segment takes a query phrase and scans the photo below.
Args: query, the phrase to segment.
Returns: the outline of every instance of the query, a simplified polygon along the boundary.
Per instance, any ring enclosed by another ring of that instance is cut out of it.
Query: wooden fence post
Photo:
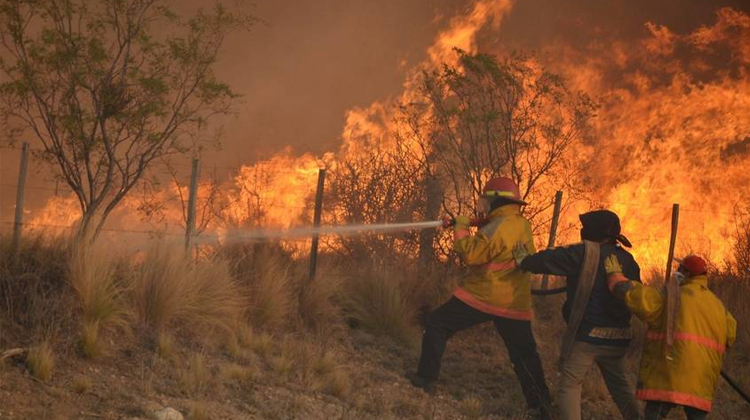
[[[319,169],[317,187],[315,202],[313,226],[317,229],[320,225],[321,221],[322,206],[325,180],[326,170],[322,168]],[[318,232],[315,232],[312,237],[310,258],[309,281],[313,281],[315,277],[317,265],[318,248],[319,240],[319,236]]]
[[[199,159],[193,159],[192,164],[191,179],[189,189],[189,193],[186,226],[186,236],[185,245],[186,253],[190,251],[192,239],[195,233],[195,223],[196,201],[199,173]]]
[[[25,193],[25,189],[29,144],[24,142],[22,147],[17,186],[16,202],[14,223],[13,236],[13,249],[17,250],[19,246],[23,222],[23,212]]]

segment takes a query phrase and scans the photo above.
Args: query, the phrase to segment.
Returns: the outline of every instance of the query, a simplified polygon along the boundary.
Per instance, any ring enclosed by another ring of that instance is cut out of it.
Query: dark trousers
[[[688,420],[707,420],[708,412],[687,406],[682,406],[672,403],[657,401],[647,401],[645,407],[645,420],[660,420],[666,418],[671,410],[676,407],[682,407]]]
[[[542,366],[529,321],[514,320],[488,314],[475,309],[453,297],[429,315],[423,336],[421,355],[418,368],[418,375],[427,380],[436,380],[439,375],[441,360],[448,340],[457,332],[485,322],[493,321],[506,347],[516,375],[519,380],[528,407],[546,409],[550,402],[549,391],[545,382]]]

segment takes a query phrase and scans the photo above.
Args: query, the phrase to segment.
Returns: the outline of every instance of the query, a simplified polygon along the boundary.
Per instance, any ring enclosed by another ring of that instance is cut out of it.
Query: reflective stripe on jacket
[[[710,411],[726,348],[734,343],[736,336],[736,321],[720,301],[708,288],[706,276],[695,276],[681,286],[681,302],[675,326],[674,345],[669,349],[665,348],[666,332],[666,296],[655,288],[631,282],[632,288],[625,294],[625,302],[634,314],[647,323],[648,328],[641,361],[636,397],[641,400],[660,401],[689,406],[705,411]]]
[[[505,205],[494,210],[489,216],[489,222],[474,235],[469,233],[469,226],[457,224],[454,229],[454,248],[470,268],[465,284],[454,292],[454,296],[470,306],[483,312],[502,317],[520,320],[528,320],[532,319],[530,280],[531,274],[517,268],[512,253],[513,248],[518,241],[525,243],[530,252],[535,252],[530,223],[520,213],[520,205]]]

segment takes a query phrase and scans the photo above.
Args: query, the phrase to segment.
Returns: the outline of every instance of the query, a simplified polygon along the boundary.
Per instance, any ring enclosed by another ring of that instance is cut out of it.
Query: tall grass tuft
[[[191,395],[203,393],[210,387],[213,382],[213,375],[207,364],[205,357],[197,352],[188,357],[187,366],[177,370],[177,377],[182,390],[186,394]]]
[[[418,334],[415,324],[415,315],[414,310],[403,293],[403,285],[407,282],[402,273],[375,267],[371,267],[360,271],[355,277],[350,278],[345,286],[346,294],[345,304],[348,316],[358,325],[376,334],[388,336],[404,344],[414,345]]]
[[[320,334],[328,334],[332,329],[341,324],[341,313],[340,308],[336,303],[342,283],[341,276],[329,269],[320,269],[317,277],[311,282],[303,281],[300,286],[299,311],[301,319],[307,328]]]
[[[45,382],[51,379],[52,373],[54,366],[54,356],[53,351],[50,345],[47,341],[43,341],[38,345],[30,348],[26,358],[27,365],[32,375],[38,379]]]
[[[136,310],[140,321],[160,335],[169,329],[181,327],[214,331],[228,335],[234,334],[241,320],[246,303],[240,288],[232,277],[226,262],[220,259],[195,262],[186,257],[182,249],[159,244],[148,251],[135,273],[133,287]]]
[[[126,299],[127,289],[117,277],[115,262],[100,249],[95,248],[87,242],[82,241],[73,246],[69,263],[69,282],[78,300],[82,314],[82,324],[80,345],[85,356],[96,357],[102,354],[100,335],[101,330],[128,329],[130,316]]]
[[[240,244],[228,246],[221,250],[220,255],[231,263],[232,272],[249,294],[249,315],[251,323],[259,329],[272,330],[280,330],[287,326],[292,316],[296,312],[299,299],[298,290],[293,280],[292,269],[293,262],[282,249],[262,244],[256,244],[250,245]]]

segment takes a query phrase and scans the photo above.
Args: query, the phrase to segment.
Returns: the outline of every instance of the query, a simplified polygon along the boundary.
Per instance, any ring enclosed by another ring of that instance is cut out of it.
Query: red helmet
[[[699,275],[706,274],[707,270],[707,265],[706,261],[702,258],[693,254],[691,254],[682,259],[674,258],[679,264],[679,269],[683,269],[690,277]]]
[[[483,196],[490,198],[498,197],[507,199],[509,201],[519,204],[526,205],[527,203],[523,201],[517,184],[512,179],[505,177],[498,177],[489,180],[486,184],[483,191]]]

